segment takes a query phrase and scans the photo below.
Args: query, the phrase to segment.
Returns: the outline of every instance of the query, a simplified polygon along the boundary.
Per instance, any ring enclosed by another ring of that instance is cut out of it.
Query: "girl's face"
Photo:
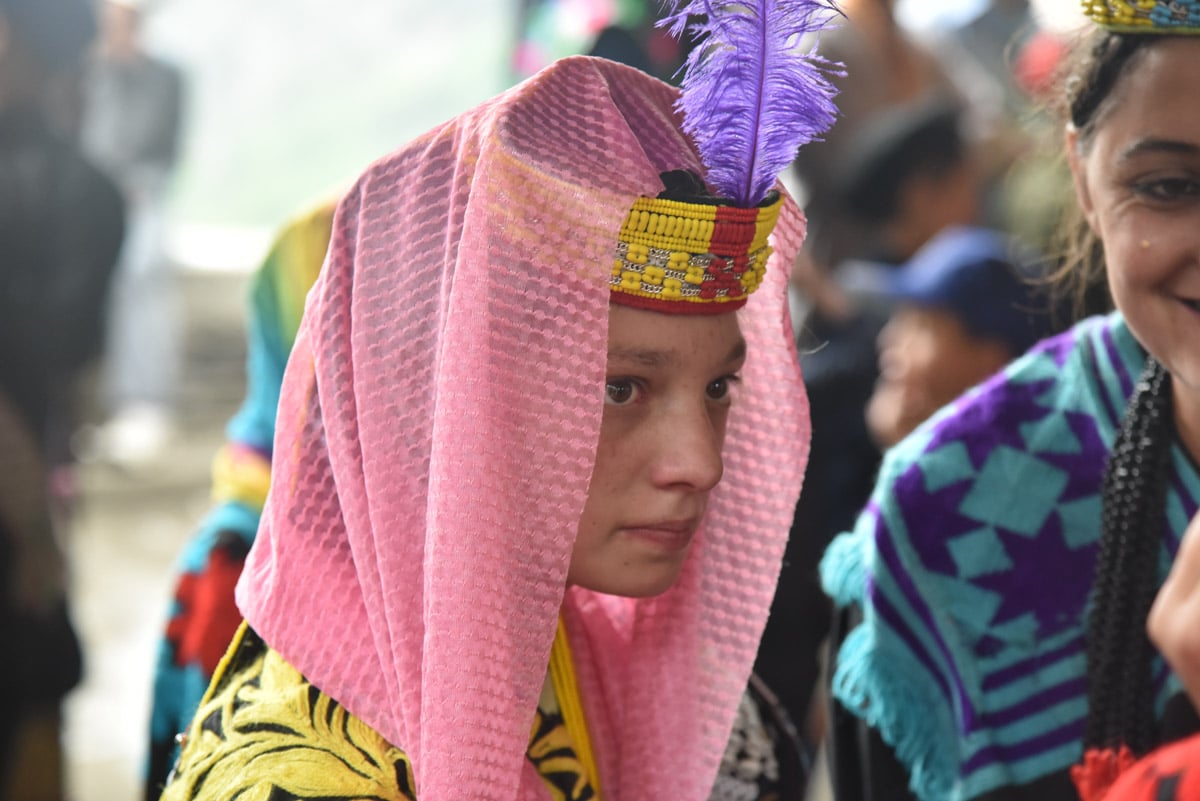
[[[1147,48],[1120,78],[1089,142],[1081,148],[1077,132],[1068,131],[1068,151],[1078,194],[1089,223],[1103,243],[1109,283],[1113,298],[1141,344],[1162,362],[1175,379],[1177,398],[1181,391],[1200,400],[1200,101],[1200,37],[1167,38]]]
[[[569,568],[567,582],[601,592],[632,597],[649,597],[665,591],[676,580],[706,509],[709,493],[723,475],[722,450],[726,425],[746,351],[735,314],[701,315],[669,315],[614,305],[610,307],[604,414],[594,469]]]

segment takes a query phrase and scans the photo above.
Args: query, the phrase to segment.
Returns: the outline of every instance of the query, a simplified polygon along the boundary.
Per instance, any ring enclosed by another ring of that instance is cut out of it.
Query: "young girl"
[[[1067,101],[1067,152],[1085,225],[1080,268],[1102,266],[1118,312],[1086,321],[1042,345],[934,418],[889,453],[871,502],[854,531],[835,541],[822,564],[826,588],[843,604],[860,608],[864,619],[840,647],[834,684],[840,703],[883,735],[909,772],[912,788],[922,799],[1075,798],[1067,770],[1090,752],[1073,776],[1085,799],[1097,797],[1123,761],[1194,725],[1194,713],[1143,633],[1150,602],[1200,496],[1200,105],[1178,101],[1200,90],[1200,9],[1193,2],[1084,2],[1097,26],[1064,85]]]
[[[786,312],[787,271],[804,229],[793,201],[772,190],[774,175],[735,204],[715,197],[695,175],[705,170],[674,109],[677,91],[629,67],[583,57],[563,60],[511,91],[454,119],[372,166],[339,205],[326,264],[312,293],[282,389],[270,495],[237,595],[246,621],[197,714],[165,798],[707,799],[728,744],[744,798],[763,796],[771,778],[769,746],[742,700],[772,592],[807,452],[807,414]],[[818,128],[831,111],[812,102],[794,122]]]

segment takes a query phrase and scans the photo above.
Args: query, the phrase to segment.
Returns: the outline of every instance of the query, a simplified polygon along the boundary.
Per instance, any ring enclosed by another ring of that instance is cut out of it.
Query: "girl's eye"
[[[1172,202],[1200,197],[1200,181],[1187,177],[1169,177],[1143,181],[1134,185],[1135,191],[1155,201],[1164,202]]]
[[[731,401],[735,385],[740,381],[740,377],[733,375],[720,377],[709,383],[706,388],[706,393],[709,399],[718,402],[727,402]]]
[[[634,381],[627,379],[613,379],[606,381],[605,389],[605,400],[607,404],[618,406],[626,405],[633,402],[638,397],[638,388]]]

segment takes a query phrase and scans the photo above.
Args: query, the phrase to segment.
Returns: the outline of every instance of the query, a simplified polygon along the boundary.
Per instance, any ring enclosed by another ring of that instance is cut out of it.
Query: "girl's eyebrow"
[[[1118,156],[1118,161],[1126,161],[1146,153],[1160,153],[1190,155],[1200,154],[1200,146],[1189,142],[1151,137],[1147,137],[1138,140],[1122,150]]]
[[[651,347],[615,347],[608,350],[608,358],[613,361],[638,364],[645,367],[652,368],[675,364],[678,360],[675,351],[667,349],[658,349]],[[723,363],[729,363],[743,359],[747,352],[747,346],[744,339],[739,339],[731,349]]]

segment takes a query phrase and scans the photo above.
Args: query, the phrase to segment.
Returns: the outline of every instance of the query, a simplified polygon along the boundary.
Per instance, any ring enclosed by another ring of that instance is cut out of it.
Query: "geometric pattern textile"
[[[840,605],[857,604],[865,616],[840,647],[833,683],[837,700],[881,732],[910,772],[912,789],[924,800],[969,799],[1001,786],[1022,784],[1065,769],[1081,759],[1086,703],[1084,632],[1100,529],[1102,473],[1128,398],[1146,357],[1119,313],[1083,321],[1065,333],[1045,342],[940,412],[887,455],[872,497],[854,529],[834,540],[822,563],[823,584]],[[1163,575],[1200,498],[1200,473],[1178,443],[1172,449],[1166,530],[1161,533]],[[1179,686],[1159,659],[1154,678],[1160,702]]]
[[[545,799],[547,789],[524,755],[560,614],[567,629],[604,796],[619,801],[708,798],[725,750],[767,615],[808,453],[807,407],[786,309],[787,276],[803,235],[803,216],[786,194],[763,283],[736,314],[749,350],[723,448],[724,476],[713,492],[676,584],[653,599],[622,598],[567,586],[566,575],[595,457],[603,408],[611,268],[620,226],[638,197],[657,195],[664,171],[704,169],[674,110],[676,89],[613,61],[566,58],[511,90],[444,124],[370,166],[338,206],[328,257],[309,299],[281,392],[270,493],[236,596],[252,628],[306,678],[409,756],[420,801]]]

